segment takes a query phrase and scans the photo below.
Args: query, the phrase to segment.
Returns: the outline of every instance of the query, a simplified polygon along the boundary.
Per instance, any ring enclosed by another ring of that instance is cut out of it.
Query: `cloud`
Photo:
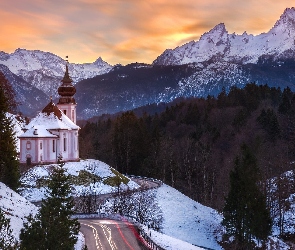
[[[148,0],[61,0],[14,0],[14,4],[7,0],[2,0],[0,4],[0,12],[1,20],[0,27],[1,33],[0,41],[3,49],[7,52],[19,47],[44,50],[63,55],[68,53],[77,62],[93,61],[100,56],[105,60],[113,64],[120,63],[126,64],[135,61],[140,61],[150,63],[167,48],[174,48],[192,40],[197,40],[203,34],[219,23],[223,22],[230,33],[241,33],[246,32],[256,34],[268,31],[283,12],[286,7],[291,7],[293,0],[283,0],[279,1],[271,0],[206,0]]]

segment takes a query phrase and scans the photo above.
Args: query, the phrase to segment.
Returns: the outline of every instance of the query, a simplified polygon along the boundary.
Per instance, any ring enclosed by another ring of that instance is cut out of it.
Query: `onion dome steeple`
[[[76,104],[75,100],[73,97],[76,92],[76,90],[74,86],[72,84],[72,80],[69,75],[68,68],[68,63],[67,61],[65,74],[61,82],[62,82],[61,86],[58,89],[58,94],[61,96],[59,100],[58,104],[64,104],[69,103]]]

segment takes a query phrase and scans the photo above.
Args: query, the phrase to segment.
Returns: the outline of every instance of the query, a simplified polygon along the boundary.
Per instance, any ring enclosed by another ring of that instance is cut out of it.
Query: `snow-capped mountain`
[[[66,61],[60,57],[51,53],[37,50],[32,50],[18,49],[14,52],[10,54],[0,51],[0,63],[8,67],[11,72],[23,79],[33,86],[43,91],[47,95],[57,97],[57,90],[65,71]],[[94,76],[106,73],[112,69],[112,66],[105,62],[99,57],[95,62],[80,64],[69,63],[69,69],[74,84],[84,79],[94,77]]]
[[[85,80],[77,85],[77,91],[76,98],[79,104],[77,108],[79,118],[87,118],[105,113],[112,113],[123,111],[152,103],[170,102],[179,97],[206,97],[210,95],[216,96],[224,88],[228,91],[232,86],[242,87],[251,82],[259,84],[267,84],[272,87],[278,87],[282,89],[288,86],[295,92],[295,8],[289,8],[284,11],[280,18],[268,32],[256,36],[250,35],[245,32],[241,35],[228,33],[224,24],[219,24],[208,32],[202,35],[199,41],[192,41],[174,49],[168,49],[154,61],[153,65],[133,64],[114,68],[108,74]],[[89,99],[89,95],[94,97]]]
[[[208,61],[213,59],[218,61],[222,61],[246,64],[249,63],[257,63],[260,57],[264,55],[271,55],[278,58],[294,57],[295,43],[295,8],[287,8],[272,28],[266,33],[255,36],[245,32],[241,35],[235,34],[229,34],[224,24],[222,23],[216,26],[208,32],[202,35],[199,41],[192,41],[174,49],[166,49],[154,62],[154,64],[163,65],[179,65],[183,64]]]

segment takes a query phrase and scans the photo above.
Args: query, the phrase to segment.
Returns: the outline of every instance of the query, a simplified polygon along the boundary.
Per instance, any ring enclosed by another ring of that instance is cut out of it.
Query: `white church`
[[[61,85],[58,89],[58,93],[60,96],[58,103],[55,105],[52,100],[48,104],[36,117],[31,120],[24,130],[24,133],[19,136],[20,144],[20,163],[29,165],[33,164],[52,163],[56,163],[61,156],[63,161],[79,161],[78,132],[80,128],[76,124],[76,102],[73,97],[76,92],[76,90],[69,75],[68,69],[68,65],[66,65],[66,71]]]

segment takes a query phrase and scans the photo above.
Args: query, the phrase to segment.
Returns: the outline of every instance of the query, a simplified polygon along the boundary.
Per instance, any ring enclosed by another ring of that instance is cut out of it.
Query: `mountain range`
[[[224,88],[228,91],[232,86],[241,87],[250,82],[283,88],[288,87],[295,91],[295,8],[287,8],[269,31],[255,36],[245,32],[241,35],[228,33],[223,23],[217,25],[212,29],[202,35],[198,41],[193,41],[173,49],[168,49],[156,58],[152,64],[134,63],[124,66],[120,65],[112,66],[98,58],[94,63],[80,64],[69,64],[69,70],[77,90],[75,97],[78,103],[77,114],[79,119],[85,119],[105,113],[113,113],[128,110],[152,103],[169,102],[179,97],[206,97],[210,95],[216,96]],[[41,102],[50,96],[57,97],[57,89],[63,76],[66,62],[65,60],[51,53],[34,50],[17,49],[14,53],[9,54],[4,52],[0,52],[0,70],[4,70],[4,74],[8,77],[16,91],[17,95],[26,106],[19,109],[26,115],[32,115],[38,110],[42,109]]]

